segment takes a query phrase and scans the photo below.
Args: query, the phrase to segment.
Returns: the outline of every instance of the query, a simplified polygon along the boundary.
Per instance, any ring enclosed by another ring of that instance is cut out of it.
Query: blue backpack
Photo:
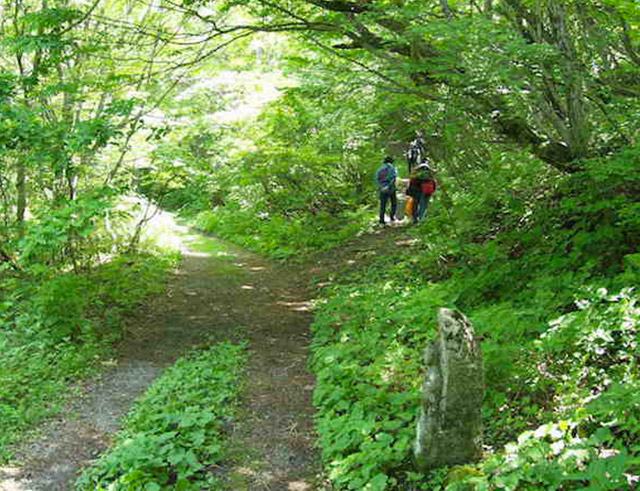
[[[377,178],[378,185],[381,192],[387,192],[391,190],[393,185],[394,178],[391,166],[387,165],[378,171]]]

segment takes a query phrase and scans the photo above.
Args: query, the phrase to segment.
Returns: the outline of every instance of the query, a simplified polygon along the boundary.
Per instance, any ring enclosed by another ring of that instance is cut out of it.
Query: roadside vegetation
[[[137,489],[154,490],[169,489],[188,490],[217,489],[220,485],[219,467],[225,457],[226,443],[224,433],[230,428],[235,415],[246,351],[243,345],[225,342],[197,350],[181,359],[165,371],[138,402],[127,417],[123,429],[117,434],[115,445],[78,479],[76,489],[89,491],[115,489]]]
[[[113,345],[124,338],[126,321],[149,296],[164,291],[165,278],[178,259],[174,244],[164,244],[147,233],[156,208],[140,197],[137,187],[139,177],[132,162],[145,156],[158,130],[148,125],[148,119],[188,70],[156,72],[169,58],[176,63],[192,61],[194,54],[170,48],[168,42],[151,45],[146,33],[181,23],[178,17],[165,24],[142,5],[125,5],[119,2],[27,2],[9,0],[0,3],[0,462],[11,458],[11,445],[18,442],[43,419],[57,414],[80,381],[100,370],[114,354]],[[125,20],[133,16],[149,30],[130,30]]]
[[[338,280],[317,306],[311,367],[319,378],[314,400],[318,410],[318,427],[328,476],[341,489],[383,489],[414,485],[418,489],[564,489],[625,489],[631,487],[638,473],[640,429],[636,415],[640,407],[633,395],[639,384],[639,308],[637,291],[638,257],[623,241],[610,241],[619,233],[627,233],[617,220],[616,232],[589,234],[590,240],[581,243],[581,225],[590,230],[598,219],[571,204],[572,230],[564,230],[566,197],[548,196],[560,202],[553,208],[538,204],[527,225],[518,225],[516,212],[511,226],[507,208],[503,210],[503,225],[491,240],[482,240],[474,219],[451,240],[436,233],[450,219],[445,210],[435,210],[427,223],[411,233],[417,240],[412,246],[399,246],[391,255],[377,258],[364,269]],[[482,339],[487,387],[484,409],[486,460],[479,465],[424,476],[414,471],[412,449],[423,377],[422,351],[435,332],[436,313],[439,307],[455,307],[468,314]],[[590,189],[588,172],[571,178],[582,189]],[[487,212],[482,204],[476,212]]]

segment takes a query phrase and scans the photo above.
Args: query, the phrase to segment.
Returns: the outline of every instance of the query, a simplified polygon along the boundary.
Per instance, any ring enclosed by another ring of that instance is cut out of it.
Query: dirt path
[[[310,299],[314,298],[322,288],[330,285],[340,276],[366,267],[378,254],[387,255],[409,243],[405,227],[384,228],[356,238],[338,249],[318,254],[300,264],[285,266],[264,264],[263,275],[258,277],[270,290],[261,289],[265,297],[257,296],[248,312],[250,318],[258,314],[259,318],[245,322],[252,328],[246,333],[252,346],[245,400],[246,415],[237,425],[234,440],[236,459],[235,465],[227,471],[229,478],[228,489],[235,491],[245,490],[302,491],[326,489],[322,479],[318,452],[314,449],[315,435],[313,424],[312,394],[315,382],[307,369],[311,332],[309,327],[313,319]],[[260,260],[254,257],[249,262],[260,267]]]
[[[306,370],[306,349],[310,319],[295,278],[287,277],[288,270],[274,269],[261,258],[210,239],[199,237],[194,244],[185,249],[183,262],[170,278],[167,293],[153,300],[130,321],[126,341],[120,349],[117,363],[96,380],[81,388],[82,396],[74,401],[60,417],[45,424],[40,437],[15,449],[18,465],[0,470],[0,490],[5,491],[53,491],[70,489],[78,470],[106,449],[122,418],[134,402],[161,372],[192,346],[207,339],[249,338],[251,353],[247,389],[247,407],[244,422],[238,425],[236,440],[246,446],[238,454],[252,454],[252,461],[262,464],[246,470],[246,489],[288,489],[288,481],[309,482],[316,472],[316,456],[313,450],[311,394],[313,380]]]
[[[150,301],[129,324],[126,342],[120,348],[117,362],[98,379],[81,388],[81,394],[60,417],[45,424],[40,437],[15,449],[18,466],[0,469],[0,491],[54,491],[70,489],[79,470],[106,449],[121,420],[134,402],[163,370],[194,345],[206,340],[249,339],[250,355],[242,413],[231,435],[232,455],[222,472],[230,490],[278,490],[301,491],[321,488],[319,459],[314,444],[312,396],[314,381],[307,369],[311,316],[308,300],[311,296],[310,280],[313,275],[331,279],[331,273],[365,261],[389,240],[383,233],[355,240],[337,254],[319,255],[312,263],[290,268],[281,267],[240,249],[203,236],[193,235],[184,250],[184,259],[169,280],[167,293]]]

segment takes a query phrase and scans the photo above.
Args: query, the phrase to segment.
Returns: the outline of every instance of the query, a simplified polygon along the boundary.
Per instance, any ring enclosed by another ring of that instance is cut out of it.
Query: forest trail
[[[199,234],[187,236],[183,243],[183,261],[169,278],[166,293],[150,300],[128,324],[125,342],[118,348],[117,359],[99,378],[79,387],[79,394],[59,417],[46,423],[35,439],[16,448],[17,466],[0,469],[0,491],[54,491],[71,489],[78,471],[106,450],[123,417],[135,401],[163,371],[190,348],[204,341],[248,339],[250,352],[241,413],[231,435],[232,456],[226,467],[216,471],[227,477],[230,490],[310,490],[319,488],[320,463],[314,444],[312,393],[315,381],[307,369],[308,346],[310,341],[310,279],[317,278],[331,279],[333,272],[349,267],[376,253],[377,248],[393,242],[380,231],[356,240],[336,253],[319,254],[312,262],[287,267],[272,263],[241,249]]]
[[[246,416],[236,427],[234,449],[238,456],[236,463],[227,473],[230,490],[307,491],[325,489],[321,476],[320,459],[314,446],[316,437],[313,426],[314,409],[311,402],[315,381],[307,369],[309,345],[311,340],[312,300],[319,290],[332,284],[337,275],[361,267],[374,256],[402,244],[398,238],[407,234],[403,227],[379,229],[374,233],[360,236],[339,248],[318,254],[299,263],[286,266],[271,264],[265,267],[261,289],[271,288],[271,297],[280,308],[259,311],[260,303],[254,304],[247,312],[250,317],[256,315],[257,319],[246,321],[251,330],[247,334],[251,348],[244,402]],[[260,264],[259,260],[252,256],[252,264]]]

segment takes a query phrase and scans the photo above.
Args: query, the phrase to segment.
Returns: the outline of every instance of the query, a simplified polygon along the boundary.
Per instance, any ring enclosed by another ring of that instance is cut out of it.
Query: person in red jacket
[[[424,219],[431,197],[436,192],[437,184],[432,172],[428,164],[422,164],[413,169],[411,174],[408,188],[406,194],[414,199],[413,214],[413,223],[418,223]]]

